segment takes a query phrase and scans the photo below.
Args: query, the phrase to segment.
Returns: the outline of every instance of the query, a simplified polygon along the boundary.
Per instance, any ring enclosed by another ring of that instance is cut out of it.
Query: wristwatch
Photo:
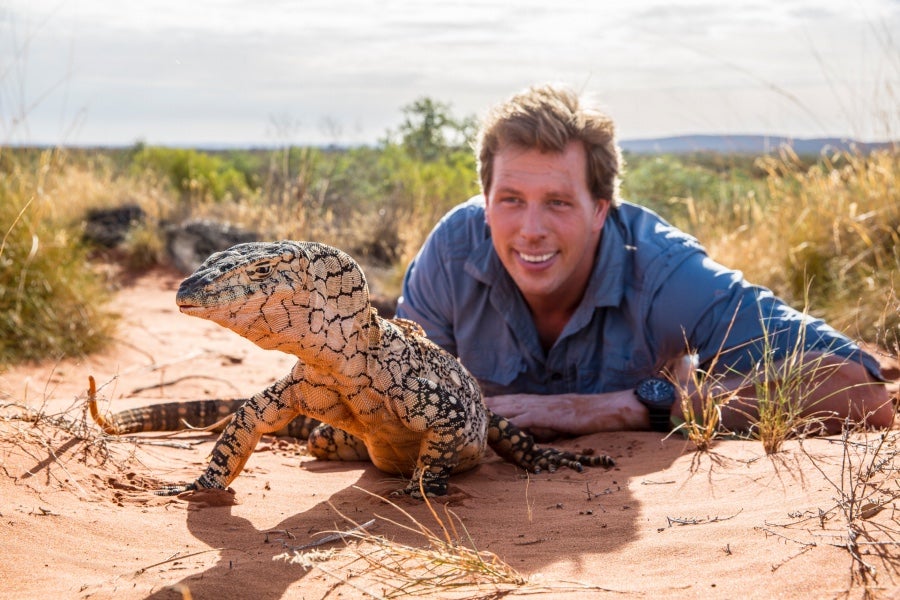
[[[650,377],[639,382],[634,391],[638,399],[648,410],[651,429],[662,432],[669,432],[672,428],[670,419],[671,409],[676,399],[675,386],[668,380],[657,377]]]

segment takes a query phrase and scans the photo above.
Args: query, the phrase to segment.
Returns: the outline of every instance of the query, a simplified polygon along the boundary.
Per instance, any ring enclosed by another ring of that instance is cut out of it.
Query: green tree
[[[406,106],[402,110],[405,119],[399,128],[400,144],[414,157],[427,162],[432,162],[455,152],[466,150],[474,137],[475,127],[475,117],[456,118],[452,115],[450,105],[427,97],[423,97]]]

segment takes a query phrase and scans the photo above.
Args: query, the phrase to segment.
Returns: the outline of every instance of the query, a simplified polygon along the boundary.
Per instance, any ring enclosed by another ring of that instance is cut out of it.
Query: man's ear
[[[593,224],[592,229],[595,233],[601,231],[604,225],[610,209],[612,202],[606,199],[598,199],[596,202],[595,211],[593,217]]]

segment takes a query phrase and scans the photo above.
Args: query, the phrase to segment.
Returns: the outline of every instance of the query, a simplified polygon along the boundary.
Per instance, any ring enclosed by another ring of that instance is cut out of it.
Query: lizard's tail
[[[221,431],[227,425],[235,412],[247,399],[212,399],[165,403],[121,411],[107,417],[100,414],[96,399],[96,384],[93,376],[89,376],[89,385],[87,397],[88,408],[94,422],[106,433],[112,435],[122,435],[132,433],[152,431],[175,431],[187,429],[198,431]]]
[[[119,435],[120,433],[116,425],[101,415],[97,406],[96,395],[97,391],[95,379],[92,375],[89,375],[89,385],[87,399],[89,410],[92,418],[105,433],[112,435]]]

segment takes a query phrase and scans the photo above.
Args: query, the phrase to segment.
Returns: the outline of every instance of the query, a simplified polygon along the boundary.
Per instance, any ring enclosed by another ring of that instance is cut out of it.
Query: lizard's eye
[[[273,266],[270,264],[259,264],[254,267],[250,270],[249,275],[250,279],[257,281],[264,279],[271,275],[273,271]]]

